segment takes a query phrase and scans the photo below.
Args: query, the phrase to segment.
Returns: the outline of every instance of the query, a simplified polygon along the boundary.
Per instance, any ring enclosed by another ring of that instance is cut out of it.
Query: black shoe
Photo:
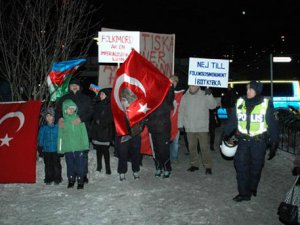
[[[251,196],[248,196],[238,195],[234,197],[233,200],[237,202],[246,201],[250,201],[251,200]]]
[[[106,174],[110,175],[111,174],[111,170],[106,170]]]
[[[211,145],[210,150],[213,151],[215,150],[213,145],[212,147]]]
[[[210,168],[206,168],[205,173],[207,175],[211,175],[212,173],[212,169]]]
[[[194,166],[192,166],[188,169],[187,170],[187,171],[194,172],[194,171],[199,170],[199,168]]]
[[[77,188],[78,189],[84,189],[84,183],[78,183]]]
[[[49,179],[44,179],[44,183],[47,185],[50,185],[51,184],[53,180]]]
[[[62,178],[58,179],[55,179],[54,182],[55,185],[59,185],[62,181]]]
[[[257,191],[251,191],[251,193],[255,198],[257,195]]]
[[[84,175],[83,182],[87,184],[89,181],[86,175],[85,177]]]
[[[73,188],[75,183],[76,182],[69,182],[67,188]]]

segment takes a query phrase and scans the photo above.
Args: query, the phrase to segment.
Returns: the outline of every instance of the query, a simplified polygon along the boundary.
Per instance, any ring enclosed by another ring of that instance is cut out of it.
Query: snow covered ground
[[[279,203],[283,200],[285,193],[294,181],[291,172],[292,165],[291,158],[280,152],[272,161],[266,161],[257,197],[253,197],[250,202],[237,203],[231,200],[237,194],[235,172],[232,160],[224,159],[218,150],[211,152],[214,162],[213,175],[205,175],[204,168],[192,173],[187,171],[189,164],[189,157],[181,137],[180,162],[174,165],[171,177],[167,179],[154,177],[154,164],[151,157],[145,155],[140,173],[141,178],[134,181],[131,170],[131,166],[129,162],[129,171],[126,175],[126,181],[120,181],[116,171],[118,159],[113,156],[113,148],[111,148],[111,161],[112,175],[96,172],[96,154],[94,149],[89,151],[89,183],[85,185],[84,190],[67,189],[66,169],[64,158],[62,158],[63,174],[64,181],[58,186],[52,185],[48,186],[43,183],[44,175],[44,165],[42,160],[37,161],[37,182],[33,184],[0,184],[0,225],[34,224],[43,225],[75,225],[100,224],[125,225],[129,224],[142,225],[168,224],[173,225],[198,224],[225,225],[275,225],[280,223],[276,214]]]

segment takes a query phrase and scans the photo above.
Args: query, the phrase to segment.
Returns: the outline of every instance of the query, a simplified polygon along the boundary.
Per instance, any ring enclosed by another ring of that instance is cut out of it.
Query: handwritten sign
[[[140,32],[131,32],[117,31],[119,32],[109,31],[105,32],[101,31],[102,32],[98,32],[98,62],[103,63],[123,63],[126,59],[130,53],[133,47],[137,52],[139,52],[140,46]]]
[[[227,88],[228,84],[229,70],[229,60],[217,59],[194,58],[189,58],[189,62],[188,83],[190,85],[203,86],[208,87]]]
[[[139,42],[139,53],[149,60],[153,64],[165,75],[168,77],[174,74],[175,49],[175,34],[162,34],[146,32],[137,32],[139,35],[140,44]],[[117,66],[113,65],[109,65],[101,64],[99,67],[99,73],[98,84],[101,84],[101,87],[112,87],[113,82],[115,77],[115,74],[117,70]],[[133,32],[121,31],[108,28],[102,28],[103,32],[112,32],[131,33]],[[137,48],[134,49],[137,50]]]

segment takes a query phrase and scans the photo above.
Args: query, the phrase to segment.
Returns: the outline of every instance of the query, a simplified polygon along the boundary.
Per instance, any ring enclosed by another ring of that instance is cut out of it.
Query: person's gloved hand
[[[207,88],[205,90],[205,95],[211,95],[212,93],[211,89]]]
[[[275,155],[278,147],[278,142],[273,142],[271,145],[269,152],[269,155],[268,160],[272,160],[270,159],[274,158]]]
[[[230,136],[226,135],[223,136],[223,141],[224,141],[228,142],[230,138]]]

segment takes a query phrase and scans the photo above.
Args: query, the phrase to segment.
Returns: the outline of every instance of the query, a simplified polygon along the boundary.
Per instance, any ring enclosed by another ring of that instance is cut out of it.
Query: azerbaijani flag
[[[91,83],[89,87],[89,90],[93,91],[96,95],[97,95],[101,88],[101,87]]]
[[[47,78],[48,87],[50,95],[50,101],[55,101],[68,92],[68,85],[70,80],[72,76],[79,67],[81,65],[87,61],[86,59],[73,59],[75,60],[70,60],[58,62],[54,63],[49,74]]]

